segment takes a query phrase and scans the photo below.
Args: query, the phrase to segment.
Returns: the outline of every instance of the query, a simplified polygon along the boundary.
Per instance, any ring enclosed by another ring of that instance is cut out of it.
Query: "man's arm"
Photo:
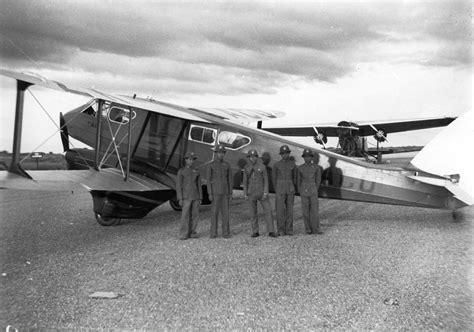
[[[182,172],[180,169],[177,174],[177,179],[176,190],[178,202],[179,201],[183,199],[182,188]]]
[[[262,164],[263,172],[263,176],[264,184],[263,193],[264,195],[268,195],[269,191],[269,186],[268,173],[265,166],[263,165]]]
[[[297,185],[298,169],[298,168],[295,163],[295,166],[292,171],[292,180],[296,190]]]
[[[232,168],[231,170],[230,164],[227,170],[227,177],[229,189],[229,195],[232,195],[233,187]]]
[[[278,163],[279,162],[275,163],[272,170],[272,174],[270,175],[272,175],[273,183],[275,188],[274,188],[276,191],[276,187],[278,175]]]
[[[245,167],[243,170],[243,184],[244,196],[247,196],[247,187],[248,177]]]
[[[302,177],[301,172],[299,167],[297,167],[296,171],[297,175],[297,179],[296,192],[299,193],[300,193]]]
[[[198,172],[197,181],[199,195],[199,199],[202,200],[203,198],[203,196],[202,183],[200,174]]]
[[[319,167],[316,167],[316,175],[315,177],[316,187],[319,189],[321,182],[322,176],[321,171]]]
[[[211,196],[213,194],[212,191],[211,179],[212,177],[212,168],[210,163],[207,167],[206,177],[207,183],[207,190],[209,195]]]

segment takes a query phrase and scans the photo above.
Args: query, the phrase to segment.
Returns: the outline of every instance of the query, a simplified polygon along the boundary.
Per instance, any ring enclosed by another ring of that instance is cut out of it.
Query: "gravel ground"
[[[125,222],[117,227],[103,228],[94,221],[90,194],[83,192],[48,193],[0,190],[1,242],[1,288],[0,329],[10,325],[20,329],[83,329],[88,328],[237,330],[402,329],[419,330],[473,330],[473,229],[474,207],[460,209],[457,222],[453,222],[451,212],[445,211],[328,200],[320,200],[323,235],[305,235],[298,197],[295,202],[295,236],[274,238],[266,236],[251,239],[247,205],[242,198],[235,198],[231,210],[232,239],[209,239],[210,207],[203,207],[198,231],[201,238],[184,241],[177,240],[179,215],[166,205],[159,207],[142,220]],[[97,291],[111,291],[122,295],[116,299],[93,299],[88,296]],[[261,221],[261,233],[266,233]]]

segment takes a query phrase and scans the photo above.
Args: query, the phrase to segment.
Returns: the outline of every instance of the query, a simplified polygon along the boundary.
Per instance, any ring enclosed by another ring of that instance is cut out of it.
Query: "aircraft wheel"
[[[170,199],[172,200],[169,200],[170,205],[173,210],[178,211],[182,211],[182,207],[180,206],[178,201],[176,200]]]
[[[115,226],[119,224],[121,220],[120,218],[105,218],[99,213],[95,213],[95,217],[98,223],[103,226]]]

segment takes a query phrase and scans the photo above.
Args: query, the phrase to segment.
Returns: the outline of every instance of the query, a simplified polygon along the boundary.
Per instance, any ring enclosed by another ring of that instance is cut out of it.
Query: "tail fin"
[[[446,187],[460,199],[469,204],[473,204],[474,191],[474,174],[472,167],[474,160],[474,155],[472,152],[472,146],[474,143],[474,112],[471,111],[464,114],[455,120],[442,131],[419,152],[411,162],[415,166],[423,171],[450,179],[460,179],[454,187],[450,185]]]

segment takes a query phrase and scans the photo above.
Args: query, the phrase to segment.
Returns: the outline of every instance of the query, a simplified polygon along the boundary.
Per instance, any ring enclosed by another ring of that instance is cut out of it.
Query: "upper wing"
[[[368,122],[359,124],[359,134],[362,136],[367,136],[375,134],[376,132],[373,127],[378,128],[383,128],[386,133],[391,133],[409,131],[440,127],[446,126],[456,119],[456,117],[440,117],[436,118],[415,119],[411,120],[398,120],[382,122]]]
[[[445,126],[447,125],[456,119],[455,117],[439,117],[437,118],[414,119],[410,120],[378,121],[369,122],[369,121],[357,125],[357,127],[352,127],[350,129],[359,130],[359,136],[368,136],[376,134],[376,130],[373,128],[383,129],[385,133],[391,133],[408,131],[424,129]],[[265,128],[263,129],[283,136],[312,136],[316,135],[316,130],[323,133],[329,137],[338,137],[339,133],[338,130],[342,127],[335,124],[331,125],[316,125],[306,125],[286,127],[281,127]]]
[[[284,116],[285,113],[278,111],[257,110],[245,109],[207,108],[189,108],[155,100],[151,98],[146,98],[132,97],[108,93],[93,89],[74,87],[61,83],[36,75],[24,73],[20,73],[2,69],[0,69],[0,75],[12,78],[17,80],[23,82],[65,92],[88,96],[94,99],[99,99],[163,114],[190,120],[205,122],[211,122],[214,120],[223,120],[241,122],[253,122],[261,120],[269,120]]]
[[[211,115],[216,116],[224,120],[239,122],[243,123],[254,122],[262,120],[269,120],[278,118],[283,117],[286,113],[279,111],[244,109],[220,108],[191,108],[191,110],[198,112],[202,114]]]
[[[94,97],[84,89],[73,88],[64,84],[56,82],[57,81],[48,80],[43,77],[38,75],[34,75],[31,73],[20,73],[2,69],[0,69],[0,73],[1,75],[15,79],[18,81],[29,83],[33,85],[37,85],[51,89],[66,92],[87,96]]]

